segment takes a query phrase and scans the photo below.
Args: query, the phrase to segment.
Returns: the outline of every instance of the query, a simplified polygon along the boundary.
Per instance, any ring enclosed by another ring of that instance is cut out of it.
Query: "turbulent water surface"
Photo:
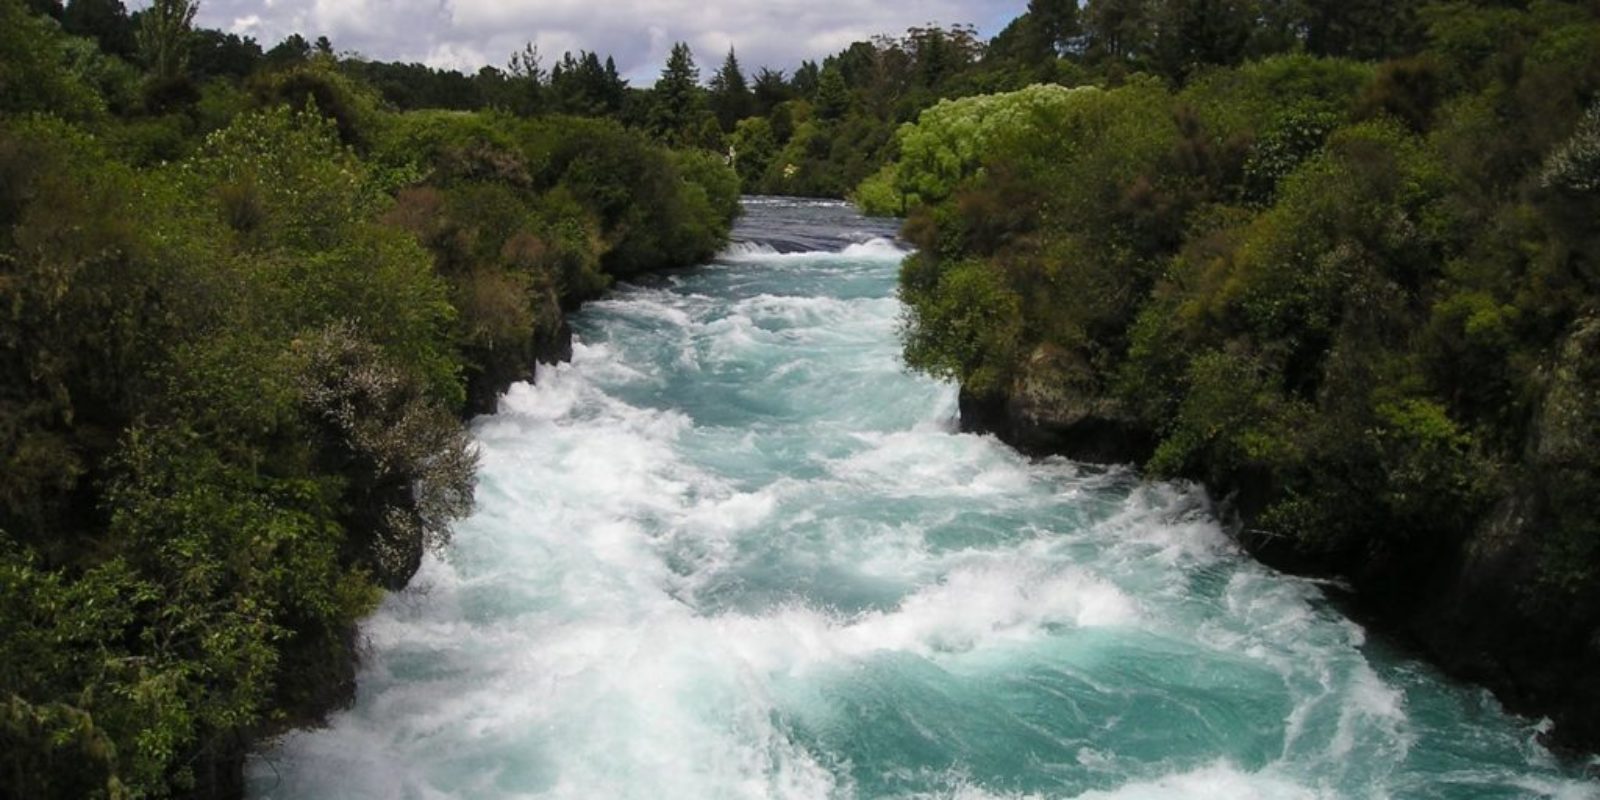
[[[687,798],[1595,798],[1600,792],[1537,745],[1538,723],[1505,715],[1483,691],[1453,684],[1374,643],[1326,602],[1318,585],[1274,574],[1241,556],[1218,529],[1201,492],[1060,461],[1029,462],[995,440],[955,432],[955,388],[907,373],[899,362],[893,289],[900,257],[888,224],[860,219],[841,205],[752,199],[731,250],[713,265],[619,290],[578,314],[576,358],[510,390],[496,414],[475,423],[482,460],[477,514],[457,527],[454,544],[364,626],[370,645],[355,706],[319,730],[291,735],[251,761],[254,798]]]

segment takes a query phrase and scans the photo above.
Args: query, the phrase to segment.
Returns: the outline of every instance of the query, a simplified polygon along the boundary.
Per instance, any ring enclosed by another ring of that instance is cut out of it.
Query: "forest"
[[[822,60],[747,72],[733,51],[705,75],[680,43],[651,87],[633,88],[601,54],[521,52],[472,74],[370,59],[297,35],[272,46],[195,26],[191,0],[159,0],[132,14],[119,0],[0,0],[0,795],[31,798],[237,796],[241,759],[262,736],[315,721],[351,696],[359,646],[355,623],[406,581],[472,505],[474,455],[462,420],[493,410],[499,393],[571,346],[564,315],[621,278],[704,262],[725,243],[741,192],[849,198],[873,214],[905,216],[905,236],[918,248],[901,273],[906,363],[961,384],[963,419],[1037,452],[1138,464],[1149,476],[1204,482],[1226,506],[1249,549],[1276,567],[1349,579],[1365,603],[1455,672],[1492,685],[1515,707],[1555,715],[1568,744],[1600,742],[1600,654],[1590,636],[1600,618],[1600,427],[1596,249],[1600,228],[1600,11],[1587,2],[1454,0],[1038,0],[992,40],[968,26],[925,26],[859,43]]]

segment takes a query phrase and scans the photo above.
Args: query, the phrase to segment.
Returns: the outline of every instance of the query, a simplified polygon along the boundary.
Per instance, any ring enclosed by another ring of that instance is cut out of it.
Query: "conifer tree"
[[[1088,0],[1083,12],[1083,27],[1086,40],[1086,55],[1090,61],[1105,65],[1122,65],[1143,55],[1148,47],[1151,31],[1150,20],[1152,1],[1148,0]]]
[[[812,99],[817,91],[820,81],[821,69],[815,61],[806,60],[797,68],[790,85],[799,97],[806,99]]]
[[[756,73],[752,88],[753,100],[753,113],[760,116],[768,116],[776,106],[793,98],[793,91],[783,71],[763,68]]]
[[[1079,32],[1078,5],[1076,0],[1030,0],[1027,9],[1026,45],[1030,59],[1037,62],[1056,59]]]
[[[840,120],[847,114],[850,104],[849,90],[839,69],[831,67],[822,71],[815,101],[815,108],[818,117],[825,120]]]
[[[540,54],[536,45],[529,41],[521,51],[513,54],[508,63],[507,72],[517,89],[514,96],[517,104],[516,110],[522,113],[532,113],[538,110],[542,104],[544,84],[547,76],[543,68]]]
[[[661,75],[655,85],[652,110],[652,130],[662,140],[672,144],[687,144],[695,140],[700,132],[700,119],[705,113],[705,99],[699,83],[699,71],[694,62],[692,52],[687,43],[679,42],[674,45]]]
[[[1230,65],[1238,63],[1243,57],[1250,37],[1253,18],[1253,4],[1245,0],[1168,0],[1156,11],[1154,53],[1155,67],[1175,83],[1182,83],[1194,69],[1202,65]]]
[[[735,51],[731,47],[724,62],[712,79],[710,85],[710,104],[723,130],[731,132],[738,122],[752,113],[753,99],[748,85],[740,67]]]

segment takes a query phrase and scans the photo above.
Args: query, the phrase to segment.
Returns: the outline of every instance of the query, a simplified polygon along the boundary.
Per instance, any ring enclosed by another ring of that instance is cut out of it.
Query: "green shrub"
[[[997,274],[982,262],[970,261],[943,268],[930,291],[902,293],[908,307],[902,323],[906,363],[912,367],[942,378],[957,380],[975,394],[994,394],[1007,389],[1018,359],[1021,342],[1020,298],[1006,287]],[[909,272],[927,263],[915,255],[905,267]]]
[[[851,194],[849,200],[866,215],[883,217],[904,216],[907,210],[907,200],[898,188],[899,180],[899,162],[890,162],[859,185]]]

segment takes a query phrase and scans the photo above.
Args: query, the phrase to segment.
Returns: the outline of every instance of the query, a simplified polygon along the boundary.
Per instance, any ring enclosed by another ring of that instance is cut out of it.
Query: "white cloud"
[[[200,23],[254,36],[266,48],[296,31],[311,39],[326,34],[340,51],[353,50],[375,59],[421,62],[472,71],[486,64],[500,66],[527,41],[536,41],[548,64],[566,50],[586,49],[615,57],[619,69],[639,86],[648,84],[660,68],[673,41],[689,42],[705,75],[715,68],[730,45],[736,48],[747,70],[764,65],[789,70],[803,59],[821,59],[854,41],[927,23],[972,23],[989,35],[1022,10],[1027,0],[767,0],[758,3],[747,0],[210,0],[201,4]]]
[[[244,36],[253,36],[260,27],[262,22],[260,15],[251,14],[234,19],[232,24],[226,29],[233,33]]]

